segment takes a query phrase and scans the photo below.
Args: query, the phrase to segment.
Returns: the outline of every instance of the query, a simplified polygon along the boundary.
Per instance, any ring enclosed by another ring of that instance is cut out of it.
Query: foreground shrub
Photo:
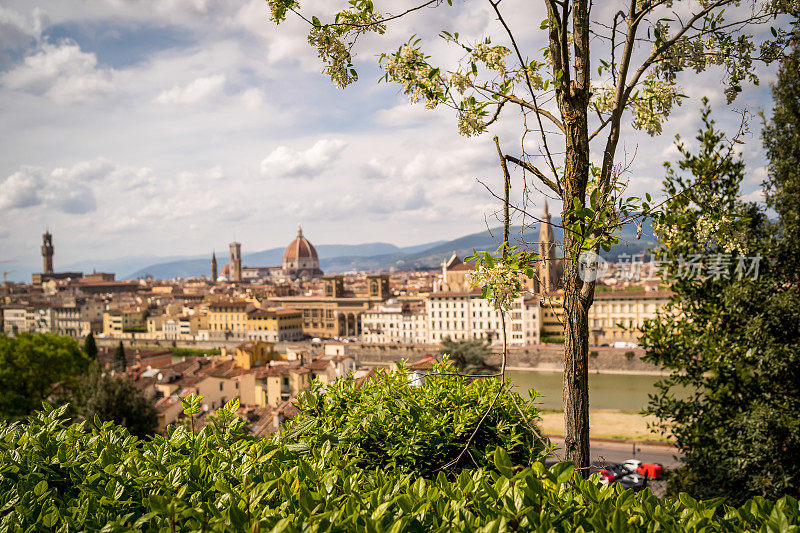
[[[529,467],[515,466],[501,447],[493,452],[491,468],[464,469],[452,480],[441,473],[431,480],[394,470],[363,469],[353,460],[346,460],[329,441],[302,453],[276,442],[241,436],[241,422],[234,414],[237,404],[233,403],[218,411],[217,420],[195,435],[183,426],[173,427],[168,436],[141,441],[113,423],[98,425],[70,424],[62,418],[64,408],[38,413],[26,422],[0,426],[0,531],[140,530],[145,531],[501,531],[512,530],[591,531],[788,531],[800,522],[799,502],[787,497],[775,503],[757,497],[738,509],[721,506],[721,499],[700,503],[687,496],[661,501],[647,491],[638,494],[579,478],[568,463],[559,463],[548,469],[538,462]]]
[[[455,374],[455,367],[445,358],[443,362],[434,364],[430,375],[424,378],[424,386],[412,386],[403,364],[395,373],[380,371],[360,385],[351,380],[338,380],[326,385],[317,383],[299,398],[298,408],[301,414],[295,419],[296,426],[304,428],[301,436],[291,439],[298,449],[307,449],[327,442],[347,459],[354,459],[357,465],[366,468],[392,468],[428,477],[434,476],[445,466],[456,460],[495,397],[496,401],[456,467],[486,466],[492,463],[491,455],[498,446],[507,450],[514,464],[529,465],[546,457],[545,443],[530,429],[525,420],[533,424],[540,418],[534,405],[535,391],[531,391],[528,399],[513,392],[513,399],[504,391],[498,396],[500,382],[495,379],[481,379],[471,382]]]

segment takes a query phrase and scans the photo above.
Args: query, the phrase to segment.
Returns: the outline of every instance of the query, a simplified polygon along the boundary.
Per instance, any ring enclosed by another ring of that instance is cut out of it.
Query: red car
[[[625,461],[624,466],[631,471],[634,471],[641,475],[646,476],[651,479],[660,479],[663,474],[663,468],[661,464],[657,463],[643,463],[637,460],[631,460]]]

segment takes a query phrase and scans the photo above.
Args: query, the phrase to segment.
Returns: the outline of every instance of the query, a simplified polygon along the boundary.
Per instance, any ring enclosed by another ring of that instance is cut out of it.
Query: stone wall
[[[426,356],[439,356],[439,344],[372,344],[350,343],[344,344],[346,353],[355,357],[360,365],[366,367],[385,367],[402,359],[416,361]],[[589,356],[589,371],[645,373],[657,373],[660,369],[656,366],[642,361],[643,349],[625,349],[606,347],[592,347]],[[563,344],[549,344],[526,347],[509,347],[507,367],[545,370],[563,370]],[[212,349],[225,347],[230,350],[236,347],[243,340],[215,341],[183,341],[139,339],[133,340],[124,340],[125,347],[142,348],[147,347],[168,349],[174,346],[181,348]],[[323,343],[300,342],[275,344],[276,350],[283,351],[287,345],[300,350],[312,357],[324,354],[324,347]],[[96,338],[99,347],[115,347],[120,339]],[[500,347],[492,347],[493,353],[490,359],[491,363],[499,364],[501,359]]]
[[[414,361],[426,356],[439,354],[439,345],[362,344],[352,344],[347,347],[347,352],[354,355],[362,366],[387,366],[396,361],[403,359]],[[589,356],[589,371],[626,372],[659,372],[659,367],[641,360],[644,353],[644,349],[623,349],[607,347],[592,347]],[[507,366],[514,368],[526,368],[544,370],[563,370],[563,345],[540,345],[527,347],[509,347]],[[493,354],[490,359],[491,363],[499,364],[501,360],[501,350],[493,346]]]

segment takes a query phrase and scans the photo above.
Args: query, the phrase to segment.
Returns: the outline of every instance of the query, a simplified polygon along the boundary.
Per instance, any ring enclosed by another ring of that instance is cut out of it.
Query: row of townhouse
[[[260,308],[247,301],[224,301],[212,303],[208,308],[208,328],[205,333],[209,339],[237,339],[260,340],[270,342],[296,341],[304,338],[303,325],[303,315],[300,310],[277,308]]]
[[[270,342],[300,341],[304,336],[302,325],[302,313],[297,310],[278,308],[259,308],[251,301],[231,300],[222,300],[210,303],[202,302],[193,303],[173,302],[160,306],[147,307],[140,305],[110,309],[103,314],[102,331],[107,337],[124,338],[132,337],[165,340],[260,340]]]
[[[89,300],[75,305],[46,305],[42,304],[30,305],[5,305],[2,310],[2,316],[3,332],[11,334],[26,332],[37,333],[53,333],[75,337],[81,337],[86,335],[90,332],[99,332],[101,328],[101,322],[99,317],[102,317],[103,303]]]
[[[478,291],[434,292],[424,299],[414,303],[391,301],[362,314],[362,341],[366,343],[438,343],[448,337],[455,340],[482,339],[490,343],[502,343],[503,318]],[[538,344],[540,340],[540,325],[538,300],[530,297],[520,297],[514,301],[511,311],[507,313],[505,326],[508,343],[512,345]]]
[[[503,319],[508,344],[514,346],[533,345],[563,339],[563,293],[558,291],[544,297],[529,294],[515,299],[510,310],[503,317],[478,290],[435,292],[414,303],[391,301],[363,313],[361,340],[366,343],[439,343],[447,337],[455,340],[482,339],[492,344],[502,343]],[[671,292],[663,290],[626,290],[622,291],[598,291],[589,313],[589,328],[593,344],[638,343],[640,330],[645,320],[654,318],[669,300]]]

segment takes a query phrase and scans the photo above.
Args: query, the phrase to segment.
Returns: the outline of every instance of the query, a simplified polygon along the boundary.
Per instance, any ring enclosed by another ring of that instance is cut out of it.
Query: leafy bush
[[[722,506],[721,499],[699,502],[686,495],[662,501],[647,491],[638,494],[576,477],[570,464],[516,466],[502,448],[494,451],[490,468],[464,469],[452,480],[441,473],[433,480],[391,470],[363,469],[327,441],[303,453],[273,440],[258,440],[243,435],[234,400],[217,412],[217,420],[196,434],[183,426],[173,427],[167,437],[140,440],[114,424],[70,425],[62,418],[65,407],[38,413],[26,422],[0,426],[0,531],[80,530],[203,531],[505,531],[509,530],[592,531],[788,531],[800,523],[800,505],[788,496],[775,503],[758,497],[738,509]],[[187,414],[200,410],[196,400],[186,408]]]
[[[455,374],[454,366],[446,359],[433,365],[432,375],[426,377],[423,387],[412,386],[403,365],[394,373],[380,372],[359,386],[352,380],[338,380],[326,385],[317,383],[299,398],[300,416],[294,420],[306,429],[302,436],[291,441],[310,448],[327,442],[347,459],[354,459],[359,466],[371,468],[396,468],[425,476],[434,476],[444,466],[457,458],[500,388],[500,382],[495,379],[480,379],[471,382]],[[459,463],[459,467],[484,466],[491,463],[491,455],[496,447],[505,447],[515,464],[530,464],[546,454],[545,445],[531,430],[513,403],[517,403],[529,422],[534,423],[540,418],[533,402],[537,392],[531,390],[529,399],[514,393],[514,401],[504,391],[497,399],[495,406],[483,422],[470,447]]]

